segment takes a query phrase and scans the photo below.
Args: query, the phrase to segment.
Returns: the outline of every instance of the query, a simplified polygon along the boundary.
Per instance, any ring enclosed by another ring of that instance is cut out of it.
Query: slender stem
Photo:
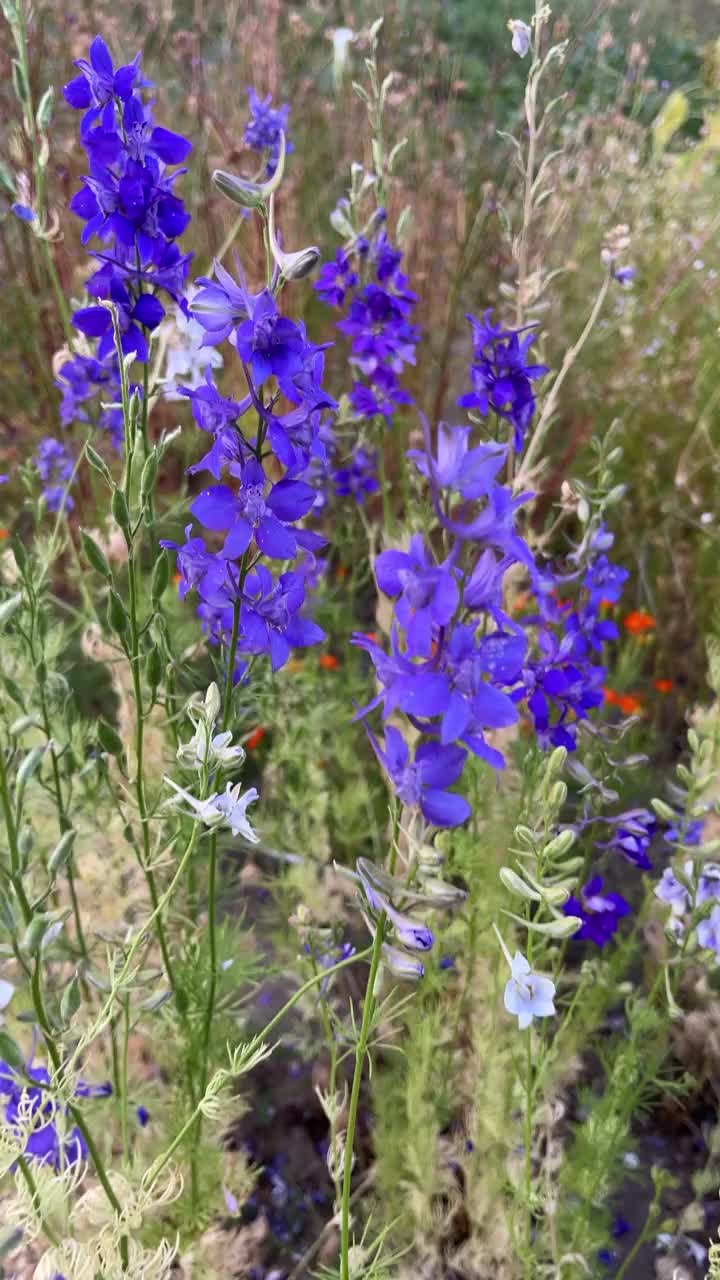
[[[515,488],[520,489],[529,480],[532,466],[551,423],[551,418],[558,400],[560,390],[570,369],[582,350],[596,323],[603,305],[612,277],[609,268],[606,273],[592,309],[585,325],[575,344],[566,354],[558,374],[546,399],[515,482]]]
[[[361,1084],[371,1024],[375,1006],[374,989],[381,957],[385,918],[384,912],[377,923],[363,1007],[363,1013],[355,1056],[355,1064],[346,1131],[341,1209],[341,1280],[350,1280],[349,1258],[350,1242],[350,1199],[354,1141],[356,1128]]]
[[[122,1001],[123,1007],[123,1049],[121,1067],[121,1131],[123,1154],[126,1162],[132,1164],[132,1151],[129,1140],[128,1117],[128,1057],[130,1030],[130,997],[126,993]]]
[[[17,1165],[30,1193],[34,1209],[38,1216],[43,1232],[53,1246],[59,1246],[59,1241],[56,1235],[43,1218],[40,1196],[31,1170],[28,1162],[22,1154],[17,1156]]]
[[[534,188],[537,140],[537,97],[540,50],[543,23],[541,15],[544,0],[536,0],[535,9],[533,40],[533,60],[530,69],[525,94],[525,112],[528,134],[528,146],[524,174],[523,215],[522,226],[519,237],[518,272],[516,299],[516,327],[521,328],[525,314],[525,294],[527,286],[529,251],[529,234],[533,216],[533,192]]]
[[[532,1280],[532,1200],[532,1125],[534,1086],[533,1077],[532,1040],[532,1027],[527,1028],[526,1079],[526,1099],[524,1135],[525,1159],[524,1163],[525,1173],[525,1206],[527,1217],[527,1225],[525,1271],[526,1280]]]
[[[47,241],[43,236],[38,236],[43,257],[50,280],[61,322],[66,343],[71,353],[75,350],[75,338],[72,327],[70,313],[49,245]]]

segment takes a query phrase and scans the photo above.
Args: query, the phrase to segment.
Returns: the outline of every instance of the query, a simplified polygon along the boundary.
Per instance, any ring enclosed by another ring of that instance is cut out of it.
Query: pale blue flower
[[[546,1017],[555,1015],[554,997],[556,989],[554,983],[549,979],[534,973],[527,959],[518,950],[511,962],[511,976],[506,985],[504,995],[504,1004],[507,1011],[518,1017],[519,1028],[523,1030],[530,1026],[534,1017]]]

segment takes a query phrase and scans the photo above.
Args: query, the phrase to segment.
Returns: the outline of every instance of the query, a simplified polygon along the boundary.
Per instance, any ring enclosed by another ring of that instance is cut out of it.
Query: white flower
[[[241,784],[227,783],[225,793],[215,793],[204,800],[199,800],[190,793],[177,785],[173,780],[166,776],[164,779],[188,806],[195,816],[209,827],[227,825],[234,836],[240,835],[251,843],[259,843],[259,837],[250,825],[246,813],[248,806],[259,798],[259,793],[254,787],[241,794]]]
[[[232,732],[225,731],[218,734],[214,733],[216,718],[220,712],[221,702],[218,686],[214,682],[208,687],[203,703],[195,702],[188,705],[188,715],[195,727],[195,733],[190,741],[179,746],[176,755],[179,762],[184,767],[199,770],[206,766],[216,765],[227,769],[241,765],[246,757],[242,745],[232,746]]]
[[[552,981],[533,972],[527,960],[519,951],[511,961],[511,977],[505,986],[504,1001],[506,1010],[518,1017],[519,1027],[522,1031],[531,1025],[534,1017],[546,1017],[555,1015],[554,999],[556,987]]]
[[[530,27],[523,21],[515,19],[510,19],[507,25],[512,34],[512,50],[523,59],[530,50],[532,33]]]
[[[221,352],[214,348],[201,346],[205,332],[196,319],[187,316],[177,307],[173,316],[168,316],[163,322],[160,332],[167,344],[167,359],[164,383],[164,398],[178,400],[182,398],[178,390],[179,385],[193,389],[201,385],[204,380],[205,371],[208,367],[217,368],[222,367],[224,361]],[[186,296],[189,302],[195,290],[190,289]]]

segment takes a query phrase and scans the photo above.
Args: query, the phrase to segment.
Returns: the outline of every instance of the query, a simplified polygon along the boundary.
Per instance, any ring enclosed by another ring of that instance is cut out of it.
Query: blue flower
[[[79,1129],[62,1126],[62,1137],[57,1122],[58,1111],[47,1090],[51,1079],[46,1069],[27,1064],[24,1073],[38,1084],[29,1086],[7,1062],[0,1061],[0,1100],[4,1099],[5,1122],[13,1128],[18,1122],[21,1110],[24,1118],[28,1101],[35,1126],[27,1139],[24,1154],[32,1160],[60,1169],[67,1164],[73,1164],[87,1157],[87,1148]],[[112,1086],[108,1083],[96,1086],[79,1081],[75,1091],[75,1097],[106,1097],[112,1094]]]
[[[230,472],[240,476],[241,484],[236,494],[226,485],[212,486],[201,493],[190,506],[191,513],[207,528],[214,530],[228,530],[222,553],[230,559],[240,558],[247,549],[253,536],[259,549],[271,559],[294,559],[299,541],[308,543],[308,549],[314,550],[323,544],[323,539],[314,534],[290,529],[287,525],[301,518],[313,507],[315,492],[311,486],[301,481],[284,479],[267,491],[267,480],[261,465],[253,457],[240,467],[231,463]]]
[[[601,876],[594,876],[583,887],[579,898],[571,896],[563,907],[564,914],[579,917],[583,922],[581,928],[572,936],[576,940],[587,940],[602,948],[617,931],[619,920],[630,913],[630,906],[620,895],[613,893],[602,893],[603,883]]]
[[[85,59],[76,60],[75,65],[80,68],[82,74],[68,82],[63,88],[63,95],[70,106],[76,109],[91,108],[90,120],[116,97],[125,102],[129,98],[139,74],[140,53],[132,62],[115,71],[110,53],[101,37],[97,35],[90,44],[89,61]]]
[[[279,379],[288,378],[302,371],[303,367],[306,344],[302,331],[293,321],[280,315],[274,299],[269,290],[264,290],[253,302],[249,318],[241,323],[237,330],[235,341],[241,360],[250,367],[256,387],[260,387],[272,374]]]
[[[327,305],[342,307],[348,290],[354,288],[358,281],[358,274],[353,270],[351,262],[347,255],[342,249],[337,249],[334,260],[325,263],[321,268],[318,279],[314,284],[313,288]]]
[[[401,801],[408,806],[418,806],[423,815],[431,825],[443,828],[450,828],[463,824],[471,814],[470,806],[464,797],[452,793],[448,790],[460,777],[466,756],[465,750],[456,746],[444,746],[437,742],[426,742],[417,747],[412,761],[409,748],[398,729],[388,726],[385,730],[385,746],[384,751],[370,730],[366,729],[374,751]]]
[[[377,476],[377,451],[359,447],[353,453],[348,466],[332,469],[330,473],[335,495],[339,497],[352,496],[359,505],[363,505],[366,497],[378,491],[380,486]]]
[[[280,149],[280,134],[285,134],[285,154],[290,154],[294,149],[292,142],[287,138],[287,121],[289,113],[288,103],[276,109],[270,106],[272,95],[268,94],[262,101],[253,88],[248,88],[249,105],[251,113],[251,118],[245,129],[243,140],[248,147],[258,151],[269,151],[266,168],[267,177],[271,177],[276,171]]]
[[[250,653],[269,653],[273,672],[282,667],[289,657],[291,647],[304,647],[317,643],[325,638],[325,632],[315,623],[299,614],[305,600],[305,587],[301,575],[291,572],[284,573],[275,581],[267,568],[260,564],[247,576],[243,593],[240,615],[242,630],[241,649]]]
[[[471,371],[472,392],[462,396],[458,402],[463,407],[476,409],[485,416],[491,410],[511,423],[514,432],[513,443],[516,452],[522,448],[525,432],[535,411],[535,399],[531,383],[548,372],[547,365],[527,363],[527,355],[536,335],[529,333],[521,340],[520,336],[525,330],[507,330],[493,325],[490,319],[492,312],[488,311],[481,322],[468,313],[467,317],[473,329],[474,355]]]
[[[421,535],[417,534],[412,537],[408,552],[389,550],[382,553],[375,562],[375,575],[380,590],[390,597],[400,596],[395,605],[395,616],[405,632],[407,652],[410,657],[428,658],[431,653],[434,627],[446,626],[451,620],[458,606],[460,596],[456,573],[444,566],[437,566],[429,561]]]
[[[65,511],[73,511],[74,501],[67,491],[67,482],[71,479],[74,468],[74,462],[64,445],[59,441],[51,437],[45,437],[39,444],[33,459],[41,479],[44,483],[43,496],[49,511],[57,512],[63,504]]]

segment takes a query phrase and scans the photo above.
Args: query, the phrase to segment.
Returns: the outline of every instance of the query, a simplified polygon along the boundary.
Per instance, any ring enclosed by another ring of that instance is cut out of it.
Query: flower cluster
[[[299,556],[310,557],[325,544],[321,535],[299,526],[315,504],[317,493],[306,477],[311,465],[327,463],[322,426],[323,411],[337,407],[322,387],[324,348],[308,340],[304,326],[281,314],[277,300],[281,276],[276,267],[271,285],[252,295],[241,272],[238,281],[216,262],[213,277],[200,278],[191,306],[193,315],[204,331],[203,344],[213,347],[229,338],[241,362],[248,393],[240,402],[219,394],[208,366],[203,386],[179,389],[190,399],[195,424],[213,440],[210,449],[190,471],[208,471],[218,483],[207,486],[191,504],[191,513],[207,531],[221,536],[220,549],[212,552],[189,525],[184,545],[165,540],[162,545],[177,551],[181,598],[194,588],[200,598],[199,613],[211,642],[228,643],[234,633],[233,671],[240,677],[252,655],[269,654],[273,671],[285,665],[292,648],[315,644],[324,638],[324,631],[304,613],[308,564],[306,558],[294,571],[286,566]],[[274,483],[266,474],[265,461],[271,454],[285,473]],[[258,425],[250,438],[243,433],[241,422],[248,411]],[[261,559],[283,566],[285,570],[275,575]]]
[[[359,419],[371,420],[382,417],[389,425],[399,405],[411,403],[411,398],[398,379],[405,365],[415,363],[415,349],[420,334],[410,319],[418,297],[409,289],[407,277],[400,269],[402,253],[391,245],[384,227],[385,210],[377,210],[372,221],[376,231],[370,239],[364,234],[355,235],[348,246],[337,251],[334,259],[323,266],[314,288],[329,306],[342,308],[350,298],[346,316],[337,324],[337,329],[351,340],[350,362],[357,375],[350,392],[350,405]]]
[[[46,1163],[58,1170],[69,1164],[73,1164],[87,1157],[87,1147],[79,1128],[66,1125],[67,1108],[60,1114],[48,1092],[50,1077],[46,1069],[27,1063],[22,1076],[4,1061],[0,1061],[0,1098],[4,1107],[4,1119],[24,1143],[23,1151],[26,1156],[39,1163]],[[75,1097],[106,1097],[113,1093],[110,1083],[96,1086],[79,1081],[75,1090]],[[27,1085],[24,1076],[37,1083],[32,1085]]]
[[[504,767],[503,755],[486,740],[486,731],[508,727],[518,720],[516,688],[521,676],[527,645],[525,633],[503,610],[503,578],[512,565],[533,563],[528,548],[515,530],[513,515],[520,502],[495,480],[506,459],[506,448],[491,443],[470,448],[468,428],[439,425],[436,458],[431,453],[429,438],[426,453],[410,453],[429,483],[438,522],[451,537],[449,554],[439,561],[422,535],[414,534],[406,551],[389,549],[379,556],[374,567],[379,589],[395,600],[388,654],[376,641],[359,633],[353,642],[366,651],[373,665],[380,690],[360,715],[382,705],[385,718],[399,710],[424,738],[412,754],[398,729],[386,729],[384,751],[371,733],[371,741],[397,794],[406,804],[418,805],[429,823],[446,828],[464,822],[470,811],[466,800],[448,790],[460,777],[468,749],[496,769]]]
[[[272,177],[276,171],[280,153],[281,135],[285,135],[285,154],[292,152],[294,148],[287,135],[287,123],[290,105],[286,104],[279,108],[271,108],[271,93],[261,100],[251,86],[248,90],[251,117],[245,129],[243,140],[248,147],[259,152],[266,153],[267,157],[265,170],[267,177]]]
[[[144,103],[140,91],[149,85],[142,77],[138,57],[116,70],[104,41],[98,36],[90,44],[89,59],[76,62],[80,74],[63,87],[64,98],[73,108],[84,111],[80,137],[89,159],[89,172],[69,205],[85,224],[81,238],[84,244],[97,237],[105,247],[92,253],[100,265],[85,284],[88,292],[98,304],[80,308],[73,315],[74,326],[97,347],[94,360],[80,355],[66,362],[61,369],[64,420],[87,420],[87,402],[95,390],[108,384],[117,389],[117,368],[111,310],[104,303],[112,302],[119,326],[123,354],[146,362],[150,336],[165,315],[159,292],[181,303],[191,255],[183,255],[176,242],[191,219],[181,199],[173,192],[176,179],[186,170],[180,167],[191,149],[189,140],[154,123],[151,103]],[[117,435],[117,423],[105,422]]]
[[[48,509],[52,512],[58,512],[62,506],[66,512],[73,511],[74,502],[67,490],[74,471],[74,462],[66,447],[54,437],[44,437],[40,443],[34,455],[34,464],[43,483],[43,497]]]
[[[570,557],[567,573],[555,573],[546,565],[532,573],[532,584],[538,610],[524,620],[535,642],[534,651],[523,672],[528,704],[539,740],[546,746],[565,746],[569,751],[576,748],[578,722],[587,719],[588,712],[604,701],[603,687],[607,674],[606,668],[592,657],[600,654],[605,643],[618,638],[616,623],[602,615],[606,607],[618,603],[628,572],[609,561],[606,554],[613,543],[614,535],[601,523],[589,531]],[[575,598],[566,598],[575,587]]]
[[[491,411],[511,425],[513,430],[513,448],[518,453],[522,448],[526,431],[535,411],[535,399],[531,383],[548,372],[547,365],[528,363],[528,354],[535,337],[528,326],[519,330],[509,330],[493,324],[491,318],[492,312],[488,310],[481,321],[471,315],[467,316],[472,328],[474,349],[471,370],[472,391],[462,396],[458,402],[460,406],[475,410],[484,417]]]
[[[680,872],[667,867],[655,889],[655,896],[662,902],[670,907],[671,928],[678,938],[684,937],[689,917],[691,925],[696,927],[697,942],[700,947],[714,952],[720,960],[720,864],[709,862],[698,865],[691,860],[686,860]]]

